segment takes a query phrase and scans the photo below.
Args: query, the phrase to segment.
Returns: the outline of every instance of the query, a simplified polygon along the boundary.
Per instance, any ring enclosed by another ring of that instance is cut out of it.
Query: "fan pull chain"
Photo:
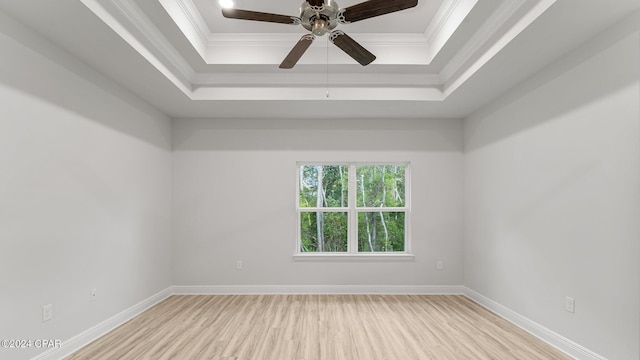
[[[329,90],[329,36],[327,36],[326,47],[326,97],[328,98],[330,97]]]

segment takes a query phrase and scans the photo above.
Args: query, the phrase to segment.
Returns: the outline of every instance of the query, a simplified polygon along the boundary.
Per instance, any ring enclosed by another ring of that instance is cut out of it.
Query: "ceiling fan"
[[[414,7],[418,4],[418,0],[370,0],[341,9],[334,0],[307,0],[302,3],[299,17],[230,8],[222,8],[222,15],[227,18],[297,25],[301,25],[312,33],[303,35],[279,66],[283,69],[293,68],[317,36],[329,35],[329,40],[364,67],[376,59],[374,55],[342,31],[333,29],[339,24],[346,24]]]

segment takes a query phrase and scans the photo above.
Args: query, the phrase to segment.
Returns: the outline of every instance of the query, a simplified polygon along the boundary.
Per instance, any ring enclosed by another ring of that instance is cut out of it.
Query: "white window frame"
[[[293,256],[294,260],[398,260],[415,260],[411,250],[411,169],[410,162],[404,161],[396,162],[296,162],[296,192],[295,196],[296,230],[295,248]],[[357,207],[357,189],[356,166],[372,166],[382,166],[396,165],[405,167],[405,207]],[[340,166],[348,166],[348,206],[327,208],[323,207],[300,207],[300,171],[302,166]],[[348,227],[347,252],[300,252],[301,230],[300,218],[302,212],[315,212],[313,211],[332,212],[346,212],[348,216]],[[358,252],[358,213],[363,212],[396,212],[400,211],[405,213],[404,251],[386,252]]]

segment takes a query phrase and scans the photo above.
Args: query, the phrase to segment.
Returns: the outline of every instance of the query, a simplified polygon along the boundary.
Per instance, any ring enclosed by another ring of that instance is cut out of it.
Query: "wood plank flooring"
[[[70,356],[67,360],[150,359],[275,360],[478,360],[529,360],[569,360],[567,356],[463,296],[443,295],[240,295],[209,296],[172,296]]]

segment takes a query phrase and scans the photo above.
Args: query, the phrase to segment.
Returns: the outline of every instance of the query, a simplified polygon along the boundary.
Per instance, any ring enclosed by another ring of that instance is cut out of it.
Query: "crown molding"
[[[502,0],[490,16],[442,69],[434,69],[429,65],[477,4],[479,0],[444,0],[424,34],[350,34],[354,39],[377,55],[376,72],[364,71],[345,54],[334,47],[327,47],[324,41],[315,41],[295,69],[285,73],[270,68],[278,64],[299,38],[298,33],[259,33],[213,34],[192,0],[158,0],[206,64],[208,70],[197,72],[134,0],[80,0],[93,12],[162,74],[192,100],[325,100],[327,85],[331,90],[331,99],[369,100],[442,101],[468,79],[557,0]],[[325,72],[327,64],[340,67],[336,73]]]
[[[440,51],[476,5],[479,0],[444,0],[443,3],[434,16],[434,17],[425,31],[426,40],[429,45],[428,57],[426,61],[429,65]]]
[[[150,44],[150,48],[159,52],[172,65],[176,68],[181,76],[190,81],[195,74],[194,70],[186,61],[183,57],[140,8],[135,1],[127,0],[110,0],[117,8],[130,22],[135,28]]]
[[[300,33],[219,33],[210,35],[207,45],[208,47],[229,46],[246,46],[250,47],[257,46],[292,46],[291,41],[297,41],[301,35]],[[359,42],[364,45],[387,46],[428,46],[428,42],[427,38],[424,34],[396,33],[391,34],[381,33],[374,34],[370,33],[348,33],[352,37],[357,37]]]
[[[324,101],[328,100],[341,101],[404,101],[409,102],[432,101],[438,102],[445,100],[441,88],[432,87],[335,87],[330,84],[327,88],[325,84],[315,84],[317,85],[277,87],[270,86],[256,87],[244,87],[240,86],[224,87],[204,87],[194,89],[190,97],[193,100],[221,100],[232,101],[243,100],[266,101]]]
[[[495,35],[512,17],[528,0],[510,0],[508,1],[503,1],[491,15],[483,24],[472,36],[465,45],[447,64],[441,71],[442,76],[447,79],[451,78],[454,74],[460,70],[464,64],[470,60],[478,51],[490,41],[491,37]]]
[[[279,64],[284,56],[300,38],[300,34],[292,33],[237,33],[235,34],[213,34],[209,40],[206,61],[210,65],[233,64]],[[381,65],[427,65],[428,44],[424,34],[369,34],[350,33],[349,35],[362,45],[377,55],[376,64]],[[326,39],[318,37],[298,64],[312,64],[325,65],[327,61],[327,48]],[[331,64],[353,64],[353,60],[330,45]]]
[[[205,61],[207,57],[207,44],[212,34],[204,19],[199,12],[192,0],[159,0],[159,2],[178,27],[187,38],[194,48]]]
[[[297,86],[314,84],[318,87],[326,87],[327,83],[332,87],[437,87],[443,84],[441,77],[437,74],[430,74],[388,73],[380,72],[372,76],[370,72],[366,74],[354,73],[325,73],[321,72],[313,73],[296,73],[289,76],[283,77],[281,73],[251,72],[239,72],[235,73],[206,73],[198,74],[193,84],[194,88],[213,86],[221,87],[240,86],[261,86],[261,84],[269,84],[280,87],[285,86]]]
[[[500,7],[484,24],[478,33],[478,37],[471,39],[445,67],[441,73],[445,82],[444,87],[445,97],[451,94],[518,35],[558,0],[538,0],[534,1],[522,0],[510,0],[502,3]]]
[[[189,94],[191,90],[191,82],[195,75],[195,71],[160,32],[151,21],[134,2],[127,0],[79,0],[125,41],[137,51],[159,71],[185,94]]]

